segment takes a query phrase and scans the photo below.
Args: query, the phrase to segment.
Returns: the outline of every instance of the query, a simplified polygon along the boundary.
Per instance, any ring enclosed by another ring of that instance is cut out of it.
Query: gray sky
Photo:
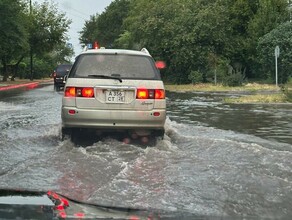
[[[72,43],[75,51],[75,55],[78,55],[82,50],[78,40],[79,36],[78,32],[82,30],[82,26],[83,27],[86,20],[89,20],[90,15],[96,14],[97,13],[101,14],[104,10],[113,0],[49,0],[49,2],[53,2],[57,4],[61,12],[65,12],[68,18],[72,20],[72,23],[68,34],[70,39],[69,42]],[[41,3],[45,1],[46,0],[32,0],[32,2],[36,2]]]

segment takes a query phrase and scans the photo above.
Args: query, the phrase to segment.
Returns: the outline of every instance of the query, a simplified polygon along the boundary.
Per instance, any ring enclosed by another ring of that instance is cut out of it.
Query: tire
[[[66,128],[62,127],[61,134],[61,141],[63,141],[67,138],[65,137],[70,137],[71,139],[72,133],[72,129],[68,128]]]
[[[56,91],[60,91],[60,86],[59,85],[55,83],[54,86],[54,90]]]
[[[76,128],[71,128],[70,134],[70,138],[71,142],[75,143],[74,144],[78,143],[78,141],[80,138],[80,129]]]
[[[159,130],[154,130],[152,135],[156,138],[162,139],[163,141],[164,138],[165,130],[163,129]]]

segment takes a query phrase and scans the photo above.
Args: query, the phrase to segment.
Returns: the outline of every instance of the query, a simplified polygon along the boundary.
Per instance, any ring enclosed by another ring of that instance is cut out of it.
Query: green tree
[[[25,28],[27,25],[27,19],[25,15],[23,10],[23,6],[19,0],[1,0],[0,3],[0,57],[2,65],[3,73],[3,81],[7,81],[7,79],[9,74],[8,67],[13,60],[20,60],[23,55],[21,51],[27,51],[28,45],[28,34]]]
[[[65,44],[68,39],[67,34],[68,29],[71,22],[69,19],[67,19],[65,14],[58,12],[57,6],[55,4],[47,2],[40,4],[35,3],[33,8],[31,18],[32,22],[29,29],[30,35],[29,39],[33,49],[35,55],[41,55],[45,53],[53,51],[57,45]]]
[[[91,16],[89,20],[85,22],[85,25],[80,33],[81,35],[79,39],[82,45],[86,45],[87,43],[91,43],[94,41],[98,41],[100,45],[108,48],[115,47],[115,42],[123,33],[123,21],[128,15],[130,0],[115,0],[110,4],[102,14],[98,15],[98,14]]]
[[[114,41],[114,46],[118,46],[124,48],[139,49],[146,47],[151,53],[155,59],[164,60],[168,67],[163,73],[163,79],[175,83],[186,83],[190,82],[189,76],[193,70],[199,70],[202,75],[204,82],[212,80],[217,72],[221,78],[228,75],[231,68],[237,75],[235,79],[245,79],[245,77],[265,77],[258,72],[260,66],[256,52],[256,46],[260,38],[281,24],[289,19],[288,0],[159,0],[125,0],[129,5],[128,12],[123,17],[118,24],[118,31],[113,35],[107,35],[107,31],[105,27],[109,27],[113,19],[108,19],[107,15],[111,14],[109,8],[100,16],[96,19],[96,27],[103,27],[105,31],[96,33],[94,36],[99,36],[104,35],[105,39],[111,39],[107,43]],[[210,53],[217,57],[215,63],[210,58]],[[123,10],[122,8],[116,7],[113,14]]]
[[[275,56],[274,51],[276,46],[279,46],[280,50],[280,57],[278,58],[279,76],[279,83],[285,83],[290,75],[292,77],[292,62],[291,64],[292,56],[292,50],[291,52],[292,44],[292,22],[285,22],[277,27],[267,34],[260,38],[259,42],[257,47],[259,60],[261,67],[260,71],[263,73],[262,76],[264,78],[270,78],[275,80]]]
[[[203,76],[201,72],[197,71],[191,71],[188,77],[189,79],[190,81],[191,79],[192,84],[197,84],[203,82]]]
[[[29,34],[29,41],[31,53],[34,57],[38,57],[38,59],[47,54],[56,51],[61,45],[65,45],[67,40],[68,40],[67,33],[71,20],[67,19],[65,14],[58,11],[57,5],[46,1],[44,3],[40,4],[35,3],[33,6],[29,16],[31,21],[29,28],[28,26]],[[34,76],[30,76],[31,80]]]
[[[97,37],[101,44],[105,46],[106,47],[113,47],[114,45],[115,40],[123,33],[123,20],[128,16],[129,6],[130,1],[128,0],[115,0],[110,4],[102,14],[98,17],[98,21],[97,26],[99,33]]]
[[[131,33],[132,39],[141,47],[147,47],[156,59],[162,59],[166,61],[168,68],[164,79],[177,83],[184,83],[189,82],[188,76],[193,69],[198,69],[204,74],[204,79],[208,68],[208,54],[211,52],[221,55],[224,51],[227,53],[231,47],[229,35],[230,31],[229,19],[226,15],[226,10],[220,1],[216,2],[212,1],[199,1],[195,2],[191,1],[171,0],[155,1],[142,0],[138,1],[132,1],[129,16],[125,21],[125,28]]]
[[[248,31],[249,39],[246,43],[247,43],[247,53],[245,56],[252,70],[250,73],[250,77],[263,79],[266,77],[264,72],[261,72],[261,65],[258,61],[257,53],[256,49],[259,42],[259,39],[273,30],[283,23],[289,21],[289,6],[287,0],[259,0],[258,9],[256,13],[249,23],[248,27]]]
[[[97,37],[99,32],[97,28],[97,25],[99,14],[95,14],[97,15],[91,15],[89,20],[87,21],[85,21],[84,28],[83,26],[81,33],[80,31],[80,35],[79,40],[82,46],[84,46],[88,44],[88,43],[92,43],[97,40]]]

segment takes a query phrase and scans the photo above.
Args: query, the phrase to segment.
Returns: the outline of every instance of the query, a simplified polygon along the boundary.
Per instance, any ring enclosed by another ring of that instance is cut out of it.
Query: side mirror
[[[156,61],[155,64],[156,68],[159,69],[165,69],[166,67],[166,63],[163,61]]]
[[[63,81],[63,83],[66,83],[68,76],[69,75],[65,75]]]

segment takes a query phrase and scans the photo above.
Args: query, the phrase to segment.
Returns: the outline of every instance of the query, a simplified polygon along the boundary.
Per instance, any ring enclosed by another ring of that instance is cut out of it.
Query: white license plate
[[[125,103],[125,91],[115,90],[107,90],[106,93],[106,103]]]

